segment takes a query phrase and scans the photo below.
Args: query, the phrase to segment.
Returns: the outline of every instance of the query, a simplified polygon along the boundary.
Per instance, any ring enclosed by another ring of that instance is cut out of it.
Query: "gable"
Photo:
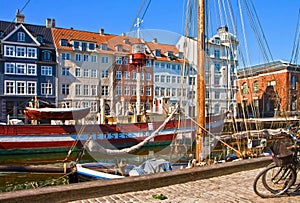
[[[11,44],[16,44],[14,43],[21,44],[40,46],[40,44],[25,27],[21,24],[18,26],[2,40],[0,41],[3,43],[8,42]]]

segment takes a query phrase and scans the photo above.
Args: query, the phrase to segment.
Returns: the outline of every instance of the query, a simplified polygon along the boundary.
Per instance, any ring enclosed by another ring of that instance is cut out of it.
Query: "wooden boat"
[[[90,108],[35,108],[25,107],[25,108],[24,112],[27,120],[76,120],[81,119],[87,116],[90,111]]]

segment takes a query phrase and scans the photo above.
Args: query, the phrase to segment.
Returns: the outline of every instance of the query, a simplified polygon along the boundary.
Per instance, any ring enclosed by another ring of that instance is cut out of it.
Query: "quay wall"
[[[13,202],[37,202],[41,203],[46,202],[65,202],[84,199],[93,198],[104,196],[129,192],[147,190],[155,188],[197,180],[210,178],[229,174],[263,167],[272,162],[271,157],[265,157],[261,158],[249,159],[201,167],[196,167],[188,169],[176,170],[172,171],[146,175],[135,177],[128,177],[123,179],[111,180],[105,181],[101,180],[79,183],[34,189],[3,193],[0,196],[0,203]]]

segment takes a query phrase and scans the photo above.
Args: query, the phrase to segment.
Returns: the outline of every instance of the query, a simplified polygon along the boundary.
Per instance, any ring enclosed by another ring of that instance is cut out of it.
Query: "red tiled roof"
[[[107,41],[111,38],[115,37],[117,35],[108,34],[100,35],[100,33],[84,31],[76,30],[72,29],[58,28],[53,28],[51,29],[52,31],[55,45],[58,49],[69,50],[73,50],[72,46],[61,46],[60,43],[61,39],[65,39],[68,40],[68,43],[73,40],[90,42],[94,42],[97,44],[107,43]]]

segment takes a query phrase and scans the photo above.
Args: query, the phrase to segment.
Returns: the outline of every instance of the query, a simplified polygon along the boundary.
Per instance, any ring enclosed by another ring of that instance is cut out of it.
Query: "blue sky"
[[[119,34],[130,31],[134,19],[143,1],[144,0],[116,0],[112,1],[104,0],[31,0],[22,12],[25,16],[25,23],[44,25],[47,17],[56,19],[56,26],[61,27],[98,32],[100,28],[104,28],[106,33]],[[300,7],[300,0],[252,0],[259,18],[274,60],[283,60],[290,61],[295,34],[298,15]],[[152,29],[165,30],[180,34],[184,33],[184,9],[186,0],[152,0],[144,19],[141,29]],[[0,20],[11,21],[15,18],[16,9],[22,9],[28,0],[1,0],[0,15]],[[259,63],[263,62],[261,57],[257,53],[257,49],[250,46],[249,54],[256,55],[252,63]],[[250,39],[249,45],[254,44],[254,39]],[[237,0],[229,0],[233,2]]]

